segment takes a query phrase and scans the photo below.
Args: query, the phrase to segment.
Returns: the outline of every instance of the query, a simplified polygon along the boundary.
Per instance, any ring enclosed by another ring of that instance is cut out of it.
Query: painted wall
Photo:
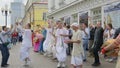
[[[42,9],[36,9],[38,8],[34,9],[34,23],[33,21],[34,25],[33,29],[35,30],[39,29],[35,26],[39,25],[43,26],[42,27],[46,25],[47,27],[47,21],[45,20],[43,20],[43,13],[47,13],[48,11],[49,10],[44,8]],[[41,28],[40,27],[40,29],[41,29]]]

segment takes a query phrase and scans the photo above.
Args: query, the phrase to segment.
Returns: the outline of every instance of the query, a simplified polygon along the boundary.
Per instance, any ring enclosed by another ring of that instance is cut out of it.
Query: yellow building
[[[34,10],[32,12],[34,13],[30,15],[33,15],[33,18],[32,16],[30,17],[34,19],[31,19],[31,23],[34,30],[37,30],[39,26],[40,26],[44,27],[42,26],[47,25],[47,16],[46,15],[48,11],[47,4],[48,3],[35,3],[30,7]]]
[[[39,26],[44,27],[42,26],[47,26],[47,18],[46,14],[48,13],[48,3],[46,2],[40,2],[36,1],[38,2],[33,2],[30,4],[29,5],[29,0],[28,3],[26,5],[26,13],[25,17],[24,17],[22,22],[24,22],[24,24],[27,23],[31,23],[33,31],[34,30],[35,31],[42,28],[39,27]],[[27,7],[27,5],[28,5],[28,6]]]

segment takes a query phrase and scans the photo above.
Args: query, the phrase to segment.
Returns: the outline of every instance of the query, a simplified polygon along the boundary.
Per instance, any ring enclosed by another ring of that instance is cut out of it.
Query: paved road
[[[32,64],[28,67],[26,67],[22,66],[22,63],[19,59],[19,54],[20,44],[16,46],[13,46],[11,50],[10,49],[11,55],[9,61],[10,66],[7,68],[56,68],[57,62],[54,62],[50,59],[52,58],[45,57],[42,55],[41,55],[38,53],[33,52],[33,49],[31,49],[31,54],[30,55],[32,60]],[[88,62],[84,62],[83,68],[115,68],[115,64],[113,63],[108,63],[103,60],[100,62],[103,64],[99,67],[92,67],[91,64],[93,63],[92,58],[90,58],[86,61]],[[70,57],[69,55],[66,64],[67,62],[67,68],[72,68],[70,64]],[[0,55],[0,59],[1,61],[1,57]]]

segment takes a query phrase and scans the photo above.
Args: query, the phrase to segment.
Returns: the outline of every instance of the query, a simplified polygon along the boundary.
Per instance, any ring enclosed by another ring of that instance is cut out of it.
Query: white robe
[[[22,45],[20,49],[20,60],[24,61],[28,56],[29,58],[29,53],[30,49],[32,46],[32,33],[30,29],[24,29],[23,32],[23,38]]]
[[[46,53],[49,43],[50,44],[52,34],[51,36],[50,32],[52,32],[52,28],[49,28],[45,30],[47,30],[46,38],[43,44],[43,49]]]
[[[55,43],[55,39],[52,35],[51,38],[51,39],[48,45],[47,50],[48,54],[52,54],[52,52],[53,54],[52,49]]]
[[[68,47],[66,43],[64,43],[64,40],[68,39],[68,37],[64,37],[59,35],[62,34],[68,35],[68,31],[65,29],[57,29],[56,34],[57,39],[56,42],[57,40],[56,45],[56,52],[57,50],[56,56],[59,62],[65,62],[67,57],[66,50],[67,46]]]

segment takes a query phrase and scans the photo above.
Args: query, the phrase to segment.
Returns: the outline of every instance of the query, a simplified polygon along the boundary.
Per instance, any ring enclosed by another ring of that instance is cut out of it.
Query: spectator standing
[[[106,41],[110,39],[113,39],[115,32],[114,28],[113,30],[112,24],[107,24],[106,28],[107,30],[105,34],[104,32],[104,37],[106,37]]]
[[[67,54],[70,55],[71,55],[72,49],[73,48],[72,43],[68,43]],[[70,28],[70,24],[69,26],[68,24],[67,29],[69,33],[68,37],[70,38],[68,39],[71,39],[73,34],[72,30]]]
[[[89,50],[90,54],[89,57],[92,57],[93,55],[93,53],[91,51],[92,45],[93,47],[94,39],[95,29],[92,23],[90,24],[89,25],[90,34],[89,45]]]
[[[18,36],[18,33],[15,29],[14,32],[12,34],[12,41],[13,45],[16,45]]]
[[[94,44],[93,50],[94,58],[94,64],[93,62],[92,66],[99,66],[100,64],[99,56],[98,53],[100,50],[103,43],[103,33],[104,31],[102,27],[101,28],[101,23],[99,22],[98,21],[96,31],[95,31]]]
[[[83,61],[86,61],[87,57],[88,44],[88,43],[90,36],[90,32],[88,28],[88,24],[86,23],[82,23],[82,38],[84,51]]]

